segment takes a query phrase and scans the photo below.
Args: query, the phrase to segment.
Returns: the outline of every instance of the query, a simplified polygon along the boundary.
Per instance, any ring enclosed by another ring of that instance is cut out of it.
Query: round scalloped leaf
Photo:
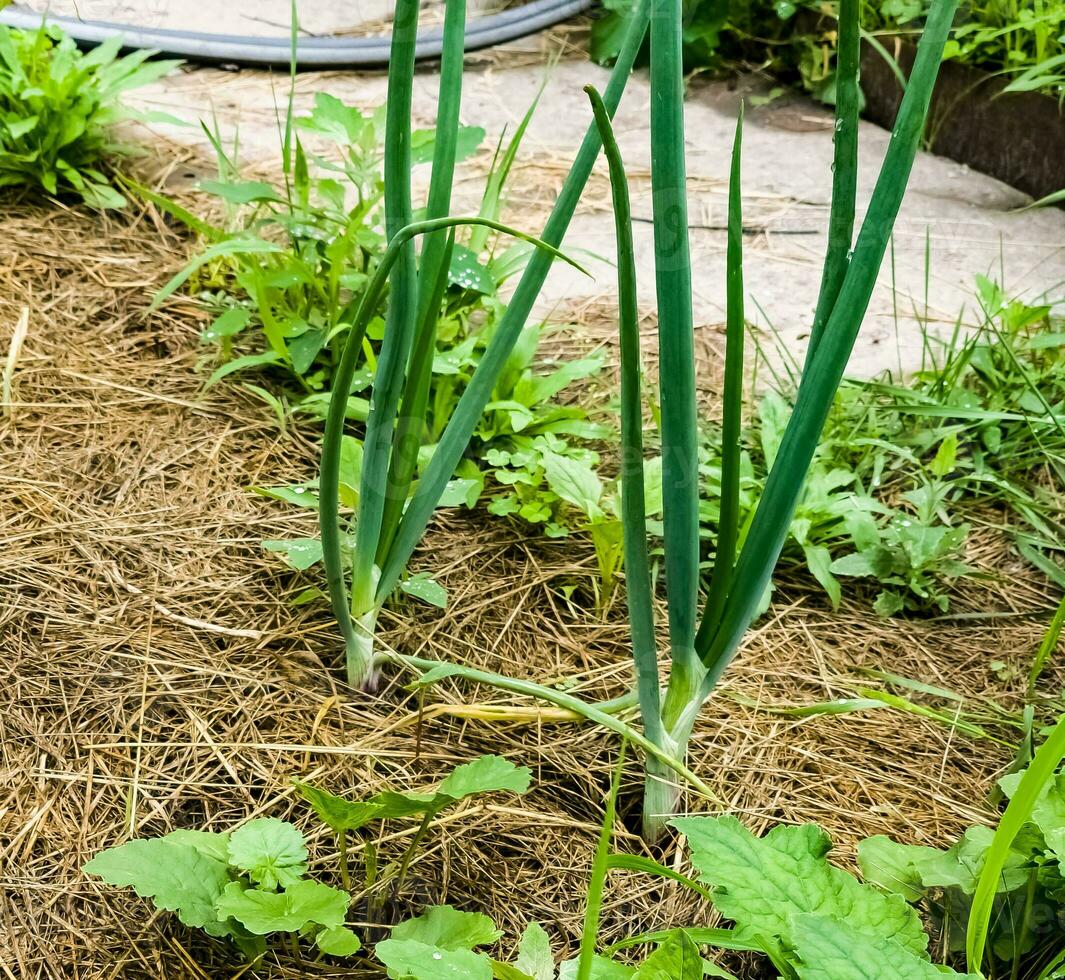
[[[444,949],[428,944],[412,940],[400,940],[393,938],[376,944],[375,951],[377,957],[386,967],[389,977],[395,980],[473,980],[492,980],[493,972],[491,961],[487,955],[467,949]]]
[[[493,943],[503,935],[488,916],[456,909],[449,905],[430,907],[424,914],[407,920],[395,926],[390,937],[398,941],[413,941],[446,950],[470,949]]]
[[[343,926],[350,898],[347,893],[323,884],[307,880],[300,880],[280,893],[245,887],[239,882],[230,882],[215,905],[219,917],[235,919],[253,934],[264,935],[274,932],[296,932],[313,923],[331,929]]]
[[[262,818],[251,821],[231,834],[229,844],[230,863],[248,873],[252,879],[266,889],[292,885],[300,880],[307,867],[307,851],[302,834],[291,823],[275,818]]]
[[[229,879],[228,869],[224,863],[201,852],[192,846],[160,839],[136,839],[101,853],[84,865],[84,872],[100,877],[110,885],[131,887],[142,897],[151,899],[157,908],[176,912],[183,923],[193,927],[204,927],[216,921],[215,904]]]

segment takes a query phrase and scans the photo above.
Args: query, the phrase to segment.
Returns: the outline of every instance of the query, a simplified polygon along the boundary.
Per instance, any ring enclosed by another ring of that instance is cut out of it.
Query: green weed
[[[281,183],[242,179],[237,149],[227,150],[216,132],[208,131],[217,156],[218,178],[199,185],[221,204],[222,220],[214,224],[141,187],[144,193],[201,237],[205,247],[156,295],[157,305],[183,285],[215,311],[201,338],[219,362],[206,384],[251,372],[268,385],[245,385],[271,406],[283,426],[294,417],[313,424],[327,418],[336,370],[360,303],[384,254],[384,108],[368,113],[320,92],[309,115],[292,119],[292,165]],[[580,523],[562,516],[562,499],[548,483],[546,461],[589,465],[599,461],[593,444],[610,436],[611,429],[579,405],[558,402],[566,387],[600,373],[603,359],[595,354],[554,365],[540,363],[538,352],[544,325],[526,324],[498,377],[466,452],[437,506],[472,506],[487,492],[490,510],[542,528],[550,536],[563,536]],[[424,369],[399,420],[398,453],[389,479],[412,490],[477,368],[506,308],[500,290],[524,268],[534,246],[520,240],[508,247],[498,233],[482,224],[465,227],[447,245],[447,257],[427,243],[422,260],[440,264],[439,285],[424,301],[418,358]],[[369,317],[360,352],[363,363],[351,376],[344,410],[347,421],[365,426],[385,328],[386,299],[383,295]],[[531,108],[511,139],[498,145],[479,213],[485,221],[497,220],[506,199],[506,179],[531,116]],[[351,436],[344,436],[344,507],[358,509],[363,450]],[[303,570],[320,560],[322,547],[310,538],[264,543]],[[305,507],[319,506],[316,483],[256,489],[269,496]],[[438,148],[436,129],[411,132],[411,165],[431,164]],[[480,149],[484,131],[454,123],[454,162],[460,161]],[[441,605],[446,600],[440,587],[404,578],[398,586],[409,594]],[[304,138],[333,147],[330,154],[306,151]],[[388,505],[389,521],[397,519],[396,506]]]
[[[363,841],[364,877],[360,893],[369,897],[363,918],[373,921],[387,895],[399,894],[416,852],[435,819],[448,807],[471,796],[503,791],[523,793],[529,788],[530,772],[497,756],[483,756],[454,770],[429,792],[385,790],[364,801],[354,802],[301,782],[296,787],[336,839],[342,889],[308,878],[308,850],[304,835],[294,824],[275,818],[258,818],[226,833],[184,828],[156,838],[134,839],[95,855],[82,870],[116,887],[132,887],[139,896],[150,899],[158,910],[175,912],[182,923],[233,943],[249,963],[257,963],[267,952],[268,937],[275,936],[296,959],[301,958],[301,942],[307,942],[322,955],[349,956],[362,947],[358,935],[347,926],[353,883],[348,860],[348,834],[387,820],[418,820],[417,830],[399,858],[380,868],[375,844],[370,840]],[[430,919],[443,913],[430,911]]]
[[[122,107],[119,100],[123,93],[150,83],[174,70],[179,61],[148,61],[154,52],[142,50],[118,58],[121,42],[116,36],[83,55],[73,40],[54,25],[43,25],[37,31],[27,32],[0,25],[0,186],[36,186],[53,195],[74,194],[94,208],[121,208],[126,200],[112,185],[108,168],[117,158],[135,152],[135,148],[116,139],[113,124],[138,115]]]

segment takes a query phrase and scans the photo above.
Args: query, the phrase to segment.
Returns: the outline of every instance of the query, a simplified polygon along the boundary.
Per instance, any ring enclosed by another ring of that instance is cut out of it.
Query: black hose
[[[60,27],[80,44],[95,45],[115,36],[122,36],[124,47],[153,49],[165,54],[202,62],[289,67],[292,41],[287,37],[261,37],[192,32],[44,14],[17,6],[10,6],[0,11],[0,23],[23,29],[37,29],[43,19]],[[466,33],[466,50],[471,51],[517,39],[554,25],[585,11],[591,6],[592,0],[534,0],[526,4],[472,19]],[[296,58],[297,68],[336,68],[378,66],[386,65],[389,59],[390,37],[349,37],[297,38]],[[419,60],[439,57],[442,47],[442,28],[434,27],[419,36],[415,53]]]

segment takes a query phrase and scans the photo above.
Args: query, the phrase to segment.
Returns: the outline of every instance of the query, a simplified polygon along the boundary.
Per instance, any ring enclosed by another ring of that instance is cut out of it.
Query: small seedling
[[[85,864],[83,870],[117,887],[130,887],[160,910],[176,912],[181,923],[232,942],[250,963],[260,960],[267,950],[267,937],[277,935],[293,957],[300,958],[300,942],[308,942],[325,955],[348,956],[360,949],[360,939],[345,923],[352,897],[345,835],[378,820],[420,818],[419,828],[399,860],[378,872],[374,845],[366,843],[366,886],[391,882],[393,895],[399,892],[418,847],[434,819],[448,807],[471,796],[500,791],[527,792],[531,772],[497,756],[484,756],[454,769],[431,793],[386,790],[363,802],[353,802],[306,784],[297,784],[301,793],[337,839],[343,890],[307,878],[308,852],[303,833],[294,824],[275,818],[256,819],[225,833],[180,829],[158,838],[135,839],[102,852]]]
[[[523,794],[528,790],[531,774],[527,767],[519,767],[498,756],[487,755],[456,768],[431,792],[386,790],[365,801],[351,801],[305,783],[297,783],[298,790],[334,835],[339,856],[339,869],[344,888],[350,891],[353,885],[348,860],[348,834],[375,822],[391,819],[419,819],[419,826],[400,858],[382,870],[378,868],[376,848],[370,840],[365,842],[365,886],[367,890],[391,882],[393,896],[400,892],[414,856],[434,820],[446,809],[461,800],[486,793],[505,791]]]
[[[307,940],[325,954],[345,956],[359,950],[359,938],[344,925],[349,903],[348,893],[307,878],[307,849],[302,833],[290,823],[273,818],[256,819],[227,834],[181,829],[159,838],[135,839],[101,853],[85,864],[84,871],[118,887],[132,887],[142,898],[149,898],[157,909],[176,912],[182,924],[203,929],[210,936],[229,939],[250,962],[258,961],[266,953],[268,936],[279,933],[287,949],[298,957],[300,940]]]

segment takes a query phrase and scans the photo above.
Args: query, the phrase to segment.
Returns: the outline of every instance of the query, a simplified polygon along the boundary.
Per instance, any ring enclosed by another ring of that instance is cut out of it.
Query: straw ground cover
[[[9,207],[0,222],[0,347],[5,350],[24,304],[31,327],[14,372],[11,410],[0,419],[3,581],[0,622],[7,654],[0,672],[0,938],[0,968],[17,977],[229,977],[239,968],[223,951],[122,893],[93,884],[77,870],[89,857],[133,832],[144,837],[184,825],[223,829],[251,816],[274,816],[311,826],[293,794],[293,776],[364,798],[387,784],[419,789],[484,751],[498,752],[534,771],[528,796],[474,804],[447,817],[413,872],[412,901],[486,910],[510,937],[535,918],[546,926],[557,955],[576,953],[590,861],[617,743],[590,727],[556,722],[550,711],[491,690],[443,681],[425,701],[393,684],[357,701],[346,696],[336,661],[336,632],[325,611],[287,605],[307,582],[262,560],[259,540],[309,532],[314,523],[245,492],[250,485],[301,478],[313,469],[316,449],[298,428],[282,436],[250,395],[203,389],[197,365],[200,313],[182,304],[145,319],[150,299],[187,247],[149,212],[130,219]],[[981,802],[992,775],[1010,760],[1010,749],[911,714],[887,710],[804,719],[764,710],[847,697],[886,683],[858,672],[875,667],[940,685],[965,696],[965,711],[979,712],[986,697],[1017,711],[1050,596],[990,535],[976,539],[969,560],[1003,572],[1006,585],[971,583],[955,602],[958,613],[999,610],[1003,619],[883,623],[848,601],[834,616],[810,586],[787,580],[722,688],[717,711],[695,725],[692,758],[700,777],[755,830],[777,821],[817,820],[849,851],[856,839],[881,832],[914,843],[940,844],[990,815]],[[384,610],[379,641],[403,652],[455,660],[544,683],[574,678],[589,700],[621,694],[630,669],[623,609],[615,604],[597,618],[567,604],[565,587],[596,576],[591,547],[527,537],[479,515],[443,513],[435,519],[414,568],[432,567],[454,600],[446,615],[413,604]],[[697,907],[681,888],[615,874],[607,892],[600,940],[691,921]],[[630,763],[621,790],[621,841],[638,853],[640,774]],[[263,976],[328,976],[331,970],[269,958]],[[312,870],[335,866],[334,844],[322,833],[311,840]],[[1064,677],[1050,665],[1044,690],[1059,690]],[[385,857],[403,851],[399,839],[381,842]],[[928,706],[943,702],[893,688]]]

